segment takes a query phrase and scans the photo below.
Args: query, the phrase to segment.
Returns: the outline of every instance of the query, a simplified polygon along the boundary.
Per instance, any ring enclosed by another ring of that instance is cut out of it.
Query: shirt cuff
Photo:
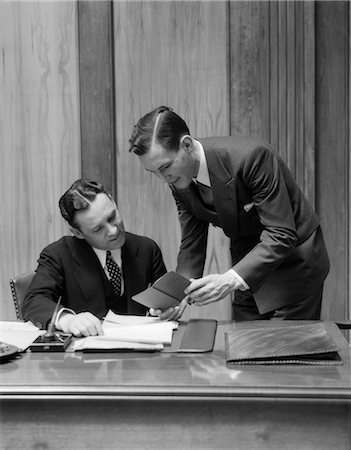
[[[250,289],[250,288],[243,278],[232,268],[230,270],[232,271],[236,279],[241,283],[242,287],[238,288],[243,291]]]
[[[55,322],[55,328],[59,330],[61,330],[61,328],[59,326],[59,320],[63,312],[67,312],[72,314],[74,315],[76,314],[75,311],[72,310],[68,308],[61,308],[58,313]]]

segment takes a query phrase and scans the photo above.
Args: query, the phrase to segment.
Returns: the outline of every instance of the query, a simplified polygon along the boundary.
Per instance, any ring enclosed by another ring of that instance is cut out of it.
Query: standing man
[[[130,151],[135,153],[146,170],[155,174],[170,186],[178,209],[178,215],[181,227],[181,245],[179,250],[177,271],[192,280],[185,292],[196,305],[203,305],[220,300],[234,291],[233,316],[235,320],[275,319],[319,319],[324,281],[329,271],[329,261],[317,215],[297,185],[290,171],[276,152],[265,141],[247,136],[213,137],[198,140],[192,137],[184,120],[169,108],[161,106],[142,117],[134,128],[130,143]],[[202,277],[206,254],[208,227],[209,223],[222,228],[229,239],[233,267],[223,274],[212,274]]]
[[[70,226],[73,236],[65,236],[44,248],[39,257],[36,273],[24,299],[22,312],[25,320],[30,320],[40,328],[45,329],[52,316],[57,302],[60,297],[62,306],[56,321],[56,326],[59,330],[79,336],[102,334],[101,320],[111,308],[115,313],[143,315],[147,312],[145,307],[132,300],[132,296],[147,288],[166,272],[160,249],[151,239],[126,232],[115,202],[102,184],[95,181],[81,179],[74,182],[70,188],[62,195],[59,204],[61,214]]]

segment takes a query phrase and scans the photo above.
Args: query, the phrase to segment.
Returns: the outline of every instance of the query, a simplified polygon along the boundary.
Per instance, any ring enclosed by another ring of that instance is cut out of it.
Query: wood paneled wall
[[[230,31],[231,41],[230,64],[231,86],[231,132],[260,136],[270,142],[287,163],[301,188],[313,205],[315,201],[315,73],[314,65],[315,53],[314,2],[239,2],[230,2]]]
[[[317,159],[316,163],[317,185],[317,209],[320,215],[323,229],[331,260],[331,270],[325,286],[323,312],[324,316],[334,318],[349,317],[350,311],[349,305],[350,261],[349,245],[350,233],[350,216],[349,212],[350,198],[350,140],[350,44],[349,39],[350,27],[349,12],[350,6],[349,2],[319,2],[316,11],[316,34],[318,38],[316,45],[316,136]]]
[[[76,6],[74,2],[0,2],[0,44],[1,48],[0,71],[1,82],[0,131],[1,172],[0,181],[1,202],[0,223],[0,256],[1,260],[0,281],[0,319],[15,319],[15,313],[9,287],[9,278],[20,273],[35,269],[39,253],[44,246],[66,233],[66,227],[62,220],[57,206],[59,197],[80,174],[80,152],[79,135],[77,57],[77,21]]]
[[[31,269],[42,247],[66,231],[57,207],[57,201],[64,188],[80,175],[98,178],[114,191],[127,228],[131,231],[152,237],[160,244],[169,271],[175,267],[180,234],[175,205],[167,187],[142,170],[136,156],[128,153],[128,139],[138,118],[160,104],[171,106],[186,119],[194,136],[239,133],[260,135],[277,148],[295,175],[299,184],[319,212],[331,260],[331,270],[326,283],[322,316],[333,319],[348,317],[349,305],[350,220],[349,216],[350,138],[350,7],[347,1],[146,1],[0,2],[0,11],[2,107],[1,112],[1,186],[5,205],[1,212],[1,288],[1,316],[6,318],[13,313],[9,301],[8,278],[15,273]],[[206,271],[222,271],[229,267],[228,241],[221,231],[211,229]],[[193,316],[225,318],[230,316],[230,299],[203,309],[193,308],[188,314]]]
[[[108,1],[100,2],[92,2],[78,1],[79,70],[80,100],[81,133],[82,163],[82,175],[86,178],[101,180],[111,193],[116,194],[115,157],[115,112],[113,66],[113,44],[112,3]]]
[[[141,116],[160,105],[168,105],[185,118],[194,136],[225,135],[229,134],[229,110],[230,102],[228,72],[228,4],[224,2],[114,2],[114,21],[115,73],[117,156],[116,167],[117,177],[118,204],[125,221],[126,228],[136,233],[152,237],[160,244],[168,270],[174,270],[180,241],[180,231],[175,204],[168,187],[142,168],[136,156],[128,152],[129,146],[128,142],[134,125]],[[206,271],[224,271],[230,267],[228,242],[222,232],[211,228],[210,233]],[[203,308],[192,307],[191,316],[226,318],[230,315],[229,297],[226,301]]]

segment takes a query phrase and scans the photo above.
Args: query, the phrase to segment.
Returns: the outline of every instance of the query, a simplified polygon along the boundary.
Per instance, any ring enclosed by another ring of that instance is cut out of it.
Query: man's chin
[[[120,234],[116,239],[109,242],[109,250],[115,250],[121,248],[124,244],[126,239],[124,234],[122,235]]]
[[[174,187],[177,189],[184,190],[182,189],[187,189],[189,187],[190,183],[188,183],[184,180],[178,179],[173,183],[170,185]]]

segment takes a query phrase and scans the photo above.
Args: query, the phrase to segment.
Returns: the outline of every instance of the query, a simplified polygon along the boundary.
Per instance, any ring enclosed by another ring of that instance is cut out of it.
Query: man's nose
[[[108,228],[108,234],[110,235],[114,235],[116,232],[118,228],[117,224],[111,223],[109,223]]]
[[[170,175],[166,173],[159,171],[157,171],[155,172],[158,177],[162,182],[167,183],[170,177]]]

